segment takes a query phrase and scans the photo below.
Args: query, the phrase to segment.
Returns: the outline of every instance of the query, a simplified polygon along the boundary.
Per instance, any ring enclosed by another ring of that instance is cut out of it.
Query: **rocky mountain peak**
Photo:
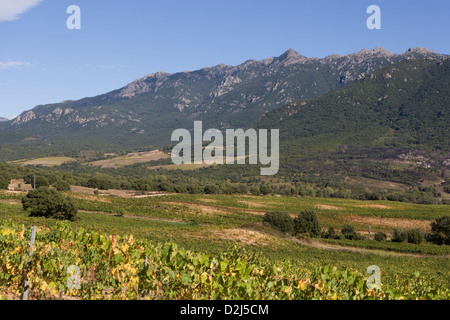
[[[290,48],[279,57],[278,60],[280,62],[285,66],[296,63],[299,63],[307,60],[307,58],[303,56],[294,50],[295,49]]]
[[[362,57],[377,56],[381,56],[386,57],[393,56],[394,54],[388,50],[378,46],[373,49],[370,50],[364,49],[352,55]]]
[[[0,117],[0,122],[3,122],[8,121],[10,120],[4,117]]]
[[[434,51],[430,50],[426,48],[420,47],[416,47],[414,48],[410,48],[404,53],[407,54],[411,53],[426,54],[438,54]]]
[[[385,56],[392,56],[393,54],[392,52],[382,47],[378,46],[373,49],[370,51],[377,54],[381,54]]]

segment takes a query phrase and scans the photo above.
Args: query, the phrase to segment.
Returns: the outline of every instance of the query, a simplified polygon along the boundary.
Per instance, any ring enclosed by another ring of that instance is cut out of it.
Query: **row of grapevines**
[[[256,254],[237,247],[215,256],[184,250],[173,243],[155,244],[129,236],[122,237],[72,228],[69,223],[59,223],[53,231],[44,227],[38,228],[38,236],[32,249],[33,255],[29,259],[29,247],[30,231],[9,221],[0,223],[0,298],[20,298],[25,280],[30,279],[31,299],[230,299],[415,299],[449,299],[450,295],[448,288],[437,288],[432,281],[427,280],[417,274],[408,279],[397,279],[391,286],[384,286],[379,290],[370,290],[367,286],[367,276],[351,270],[341,270],[330,266],[307,268],[287,262],[278,264],[271,262]]]

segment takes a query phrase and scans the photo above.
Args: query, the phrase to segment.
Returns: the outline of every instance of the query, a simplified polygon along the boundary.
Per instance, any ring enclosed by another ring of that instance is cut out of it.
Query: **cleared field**
[[[108,196],[124,198],[141,198],[161,196],[169,195],[169,193],[157,192],[143,192],[145,193],[135,191],[127,190],[119,190],[111,189],[109,190],[97,190],[99,196]],[[85,195],[94,195],[96,190],[96,189],[85,187],[75,186],[71,186],[71,192],[74,193],[72,196],[81,198],[85,199],[90,197]],[[107,201],[107,200],[97,197],[90,198],[100,201]]]
[[[170,154],[158,150],[154,150],[149,152],[144,152],[130,153],[124,156],[117,157],[109,159],[102,160],[90,162],[87,164],[103,168],[115,168],[120,167],[153,161],[157,160],[170,158]]]
[[[201,164],[182,164],[178,165],[172,164],[174,165],[158,166],[148,167],[148,169],[154,170],[164,168],[162,169],[173,170],[193,170],[201,168],[211,166],[208,164],[205,163]]]
[[[216,165],[219,165],[217,164],[208,164],[204,162],[201,164],[196,164],[192,163],[176,165],[174,164],[149,167],[147,168],[153,170],[164,168],[162,169],[173,170],[193,170],[205,167]],[[234,157],[234,161],[237,162],[237,160],[244,158],[248,158],[249,156],[247,155],[243,157]],[[224,157],[223,160],[223,164],[227,163],[226,162],[226,157]],[[209,159],[204,159],[207,160]]]
[[[46,157],[44,158],[40,158],[29,160],[22,160],[14,161],[13,163],[25,166],[26,165],[40,165],[48,167],[59,166],[63,164],[68,162],[72,162],[77,161],[73,158],[67,157]]]
[[[376,180],[362,177],[360,177],[357,179],[347,178],[346,181],[347,184],[352,187],[360,190],[364,190],[368,188],[374,192],[383,192],[390,191],[388,192],[397,191],[401,191],[405,188],[402,184],[393,182]]]

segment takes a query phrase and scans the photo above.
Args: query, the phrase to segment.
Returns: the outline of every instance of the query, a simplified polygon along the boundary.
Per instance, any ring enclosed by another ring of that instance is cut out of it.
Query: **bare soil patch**
[[[423,220],[404,219],[392,218],[371,217],[367,216],[345,215],[339,217],[343,219],[343,220],[374,226],[389,227],[393,228],[412,229],[417,228],[426,231],[430,231],[431,229],[430,225],[431,221]]]
[[[73,158],[67,157],[47,157],[43,158],[39,158],[30,160],[23,160],[15,161],[15,164],[16,163],[23,166],[30,165],[40,165],[48,167],[60,166],[61,165],[68,162],[72,162],[77,161]]]
[[[246,209],[230,207],[222,207],[211,205],[192,203],[187,202],[167,201],[162,202],[162,203],[175,205],[180,206],[186,206],[194,212],[198,214],[200,210],[200,214],[230,214],[238,212],[242,212],[251,214],[260,215],[264,215],[266,211],[262,211]]]
[[[385,209],[392,209],[392,207],[386,205],[374,204],[362,204],[358,205],[354,205],[354,207],[364,208],[368,208]]]
[[[275,238],[257,231],[243,229],[239,229],[235,228],[236,229],[216,230],[211,231],[214,235],[218,236],[223,239],[237,241],[249,245],[256,245],[265,246],[274,241]]]
[[[12,204],[16,205],[20,205],[21,203],[21,201],[20,200],[4,199],[0,199],[0,203]]]
[[[242,203],[251,207],[260,208],[265,207],[265,205],[257,202],[249,201],[239,201],[239,203]]]
[[[340,207],[329,205],[322,204],[318,204],[314,206],[317,207],[315,208],[326,210],[342,210],[342,208]]]
[[[91,165],[96,166],[103,168],[115,168],[139,163],[143,163],[156,160],[169,158],[171,156],[167,153],[163,152],[159,150],[152,150],[154,151],[146,152],[130,153],[124,156],[115,158],[96,161],[88,163]]]
[[[309,240],[301,240],[294,238],[291,239],[294,243],[298,243],[302,245],[316,248],[321,249],[337,251],[341,251],[354,252],[365,254],[373,254],[393,256],[406,256],[420,258],[433,257],[447,259],[450,257],[447,255],[434,255],[414,253],[408,253],[404,252],[392,251],[377,249],[371,249],[355,247],[346,246],[324,243],[319,241]]]
[[[32,190],[32,185],[28,184],[27,185],[23,179],[16,179],[18,180],[12,179],[8,187],[8,190],[11,191],[17,191],[24,192]]]
[[[151,197],[171,195],[169,193],[151,192],[147,192],[143,194],[139,192],[131,190],[121,190],[111,189],[109,190],[98,190],[99,192],[98,196],[94,197],[83,197],[77,196],[80,198],[95,200],[106,202],[111,202],[110,200],[106,200],[103,196],[113,196],[123,198],[142,198]],[[71,186],[71,192],[80,194],[89,195],[94,195],[94,192],[96,189],[78,186]],[[77,197],[75,194],[74,197]]]
[[[201,198],[197,200],[208,203],[217,203],[218,201],[214,199]]]
[[[212,214],[226,214],[230,213],[230,211],[214,206],[198,204],[189,203],[185,202],[169,201],[165,201],[162,203],[180,206],[185,206],[192,210],[191,212],[193,213],[209,215]]]
[[[123,218],[127,218],[145,220],[159,221],[173,223],[186,223],[185,221],[179,220],[164,219],[162,218],[148,216],[144,216],[130,215],[127,214],[123,216]],[[93,211],[79,210],[80,213],[91,214],[96,214],[108,216],[114,216],[118,215],[116,213],[112,213],[99,211]]]

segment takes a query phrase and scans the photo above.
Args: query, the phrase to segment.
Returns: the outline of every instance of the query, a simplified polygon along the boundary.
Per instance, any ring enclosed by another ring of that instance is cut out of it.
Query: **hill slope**
[[[170,143],[171,132],[177,128],[191,128],[193,120],[204,120],[205,126],[223,129],[249,126],[266,113],[282,105],[300,99],[308,99],[341,87],[384,66],[411,58],[432,58],[441,59],[445,57],[423,48],[412,49],[400,55],[391,53],[381,47],[345,56],[332,55],[321,59],[304,57],[291,49],[279,57],[258,61],[250,60],[236,67],[220,65],[195,71],[170,74],[159,72],[135,81],[123,88],[96,97],[36,107],[11,121],[0,123],[0,156],[3,161],[35,156],[64,154],[74,156],[81,150],[95,150],[99,152],[162,146]]]
[[[334,152],[346,147],[390,148],[394,147],[415,148],[427,150],[449,150],[450,140],[450,132],[449,128],[450,118],[449,112],[450,98],[450,60],[443,61],[429,60],[408,60],[384,68],[374,73],[369,74],[343,88],[309,100],[301,100],[276,109],[264,117],[257,125],[262,128],[280,128],[281,154],[292,160],[319,152]]]

